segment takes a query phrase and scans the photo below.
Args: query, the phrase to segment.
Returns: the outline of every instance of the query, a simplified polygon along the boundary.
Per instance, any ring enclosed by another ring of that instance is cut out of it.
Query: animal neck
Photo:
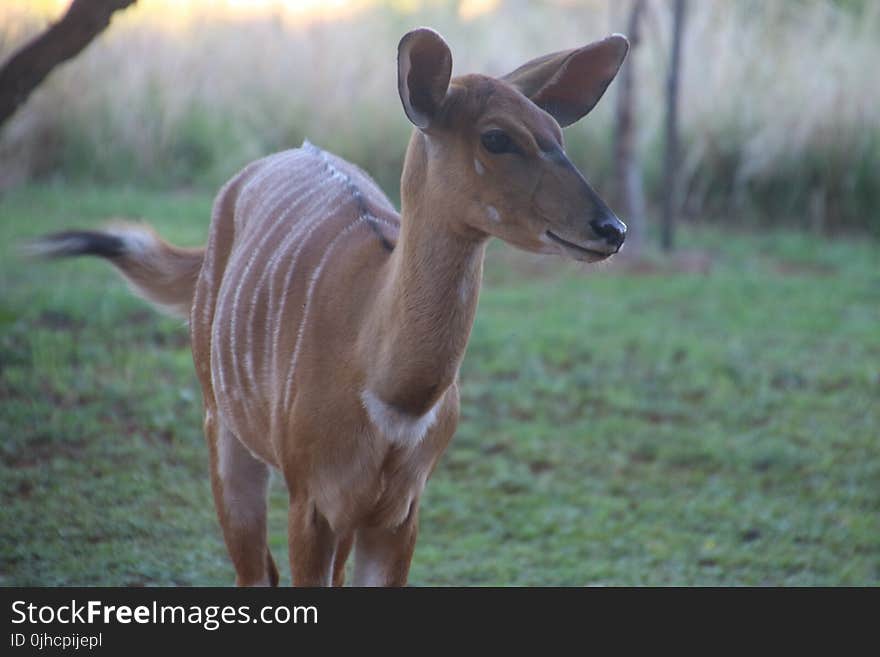
[[[455,381],[473,325],[481,282],[486,236],[463,225],[455,210],[455,203],[448,193],[438,193],[437,186],[428,184],[431,173],[424,136],[417,132],[409,144],[401,185],[401,227],[398,242],[386,265],[384,278],[377,301],[373,308],[362,348],[368,350],[367,389],[386,404],[410,416],[421,416],[428,412]]]

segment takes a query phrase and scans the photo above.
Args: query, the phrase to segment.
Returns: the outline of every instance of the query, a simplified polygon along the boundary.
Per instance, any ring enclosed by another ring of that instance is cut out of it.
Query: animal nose
[[[625,239],[627,228],[625,224],[612,214],[608,214],[601,217],[590,222],[590,225],[596,235],[605,240],[611,246],[619,250]]]

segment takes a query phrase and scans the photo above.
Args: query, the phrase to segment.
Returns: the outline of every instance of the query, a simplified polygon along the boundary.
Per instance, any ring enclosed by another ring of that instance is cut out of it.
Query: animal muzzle
[[[614,254],[619,251],[625,240],[627,229],[626,225],[609,211],[600,215],[600,217],[589,222],[590,227],[599,240],[604,241]]]

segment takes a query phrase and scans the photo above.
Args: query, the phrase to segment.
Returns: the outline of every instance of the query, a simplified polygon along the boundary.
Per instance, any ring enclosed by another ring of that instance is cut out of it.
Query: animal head
[[[579,48],[554,53],[532,60],[501,78],[473,74],[452,78],[452,54],[446,42],[435,31],[421,27],[406,34],[398,46],[398,88],[404,111],[416,128],[406,160],[413,170],[419,170],[420,195],[445,202],[455,210],[457,228],[493,235],[527,251],[563,254],[588,263],[604,259],[621,249],[627,227],[616,217],[566,155],[561,129],[581,119],[595,106],[619,70],[629,47],[626,37],[615,35]],[[404,171],[404,206],[406,202],[406,181],[411,172]]]

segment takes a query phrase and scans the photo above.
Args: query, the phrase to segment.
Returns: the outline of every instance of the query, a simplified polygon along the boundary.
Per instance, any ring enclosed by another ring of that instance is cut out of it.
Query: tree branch
[[[56,66],[80,53],[87,45],[109,25],[112,14],[133,4],[137,0],[74,0],[61,19],[15,52],[0,69],[0,126],[27,100],[31,93]]]
[[[631,256],[638,256],[645,236],[645,202],[638,153],[638,127],[636,69],[636,53],[641,40],[640,22],[647,0],[631,0],[626,34],[630,42],[629,54],[618,76],[617,99],[614,133],[614,174],[616,194],[616,204],[622,217],[628,226],[626,253]]]
[[[678,121],[679,82],[681,63],[681,53],[682,37],[687,7],[686,0],[674,0],[673,9],[673,30],[671,52],[666,91],[666,138],[664,164],[664,194],[661,244],[664,250],[671,251],[674,245],[674,231],[679,199],[679,144]]]

